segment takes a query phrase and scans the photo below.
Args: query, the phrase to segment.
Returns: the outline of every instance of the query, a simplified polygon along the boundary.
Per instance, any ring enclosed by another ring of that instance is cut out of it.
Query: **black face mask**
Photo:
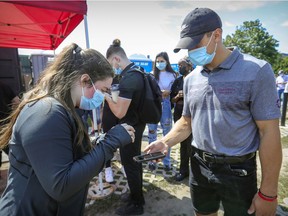
[[[182,76],[186,76],[188,73],[187,67],[186,66],[182,66],[179,70],[179,72]]]

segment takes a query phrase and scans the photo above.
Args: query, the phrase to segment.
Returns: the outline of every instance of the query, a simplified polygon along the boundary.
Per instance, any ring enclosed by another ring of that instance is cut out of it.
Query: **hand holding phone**
[[[149,153],[141,155],[135,156],[133,157],[134,161],[139,162],[139,163],[142,162],[154,160],[160,159],[165,157],[166,155],[164,153],[160,152],[152,152],[154,153]]]

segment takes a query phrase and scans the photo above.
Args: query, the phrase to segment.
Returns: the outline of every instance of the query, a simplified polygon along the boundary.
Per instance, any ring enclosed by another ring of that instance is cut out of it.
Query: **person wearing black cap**
[[[275,78],[270,64],[247,54],[242,54],[236,47],[231,50],[225,47],[222,42],[222,23],[217,13],[207,8],[196,8],[189,13],[183,21],[180,39],[174,51],[177,52],[181,49],[187,49],[189,58],[197,66],[193,71],[193,75],[188,75],[184,81],[184,104],[182,116],[174,125],[170,132],[165,136],[146,147],[144,151],[149,152],[161,151],[165,153],[167,149],[187,138],[192,132],[193,136],[191,160],[191,177],[190,181],[192,202],[196,215],[216,215],[221,202],[226,215],[275,215],[277,206],[277,195],[279,174],[282,161],[282,152],[280,139],[279,120],[280,116],[279,101],[275,84]],[[261,181],[257,190],[257,178],[256,155],[258,150],[261,164]]]
[[[178,61],[179,72],[181,76],[177,78],[176,78],[171,87],[171,94],[170,92],[171,101],[174,105],[174,109],[173,116],[174,123],[178,121],[181,118],[183,110],[183,99],[184,101],[183,94],[183,86],[185,77],[193,70],[193,66],[190,60],[186,57],[182,58]],[[177,181],[181,181],[185,179],[185,178],[189,176],[189,163],[191,152],[191,147],[192,133],[187,139],[183,140],[180,144],[180,166],[179,171],[175,176],[175,180]]]

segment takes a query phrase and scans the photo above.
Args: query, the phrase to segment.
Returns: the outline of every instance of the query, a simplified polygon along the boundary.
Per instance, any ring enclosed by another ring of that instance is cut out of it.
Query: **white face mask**
[[[208,64],[211,63],[216,53],[217,43],[216,43],[214,51],[211,54],[207,53],[207,47],[210,43],[214,32],[213,32],[207,45],[194,50],[188,51],[188,55],[191,62],[196,65],[203,66]]]

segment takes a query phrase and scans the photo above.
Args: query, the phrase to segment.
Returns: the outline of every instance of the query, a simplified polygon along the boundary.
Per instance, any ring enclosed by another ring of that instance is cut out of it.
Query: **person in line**
[[[130,194],[121,200],[126,202],[124,205],[115,210],[117,215],[140,215],[144,213],[144,207],[145,201],[143,193],[143,173],[142,164],[134,161],[133,157],[141,154],[142,135],[144,131],[146,124],[140,120],[138,111],[143,97],[144,81],[141,73],[130,71],[135,65],[128,58],[124,50],[121,46],[121,43],[119,39],[115,39],[106,52],[106,57],[114,69],[118,71],[121,70],[119,85],[119,90],[120,92],[116,103],[114,102],[108,93],[105,98],[113,114],[118,118],[120,123],[127,123],[135,128],[135,142],[122,148],[120,146],[120,152],[121,162],[123,166],[127,177],[128,185],[130,189]]]
[[[181,76],[175,79],[175,80],[172,85],[171,89],[170,98],[171,96],[171,101],[174,105],[173,119],[175,124],[180,118],[181,118],[183,110],[183,102],[184,104],[183,97],[183,85],[185,77],[190,73],[193,69],[191,61],[187,58],[186,57],[181,59],[178,62],[179,72]],[[175,178],[176,181],[181,181],[185,179],[185,178],[189,176],[189,166],[191,150],[192,134],[189,137],[180,143],[180,168],[178,173],[176,173]]]
[[[153,67],[153,73],[155,77],[162,92],[162,114],[160,122],[164,137],[171,129],[172,127],[172,116],[170,96],[171,88],[172,85],[177,76],[176,72],[173,69],[170,63],[169,58],[167,52],[161,52],[156,55]],[[148,124],[148,132],[149,144],[157,139],[157,132],[158,124]],[[166,156],[162,161],[164,166],[164,170],[167,171],[171,170],[170,148]],[[153,162],[148,162],[148,166],[151,171],[156,169],[156,164]]]
[[[282,101],[282,98],[285,87],[286,84],[288,79],[283,70],[280,70],[278,73],[278,77],[276,79],[276,83],[278,94],[278,98],[279,96],[280,101]]]
[[[191,173],[190,182],[193,207],[197,216],[205,215],[216,216],[221,202],[224,210],[224,214],[228,216],[259,215],[275,215],[276,212],[279,174],[282,161],[282,152],[279,127],[280,107],[275,84],[275,78],[270,64],[263,60],[257,59],[251,55],[243,54],[235,47],[232,51],[226,48],[222,41],[222,21],[216,12],[208,8],[196,8],[187,15],[182,24],[181,38],[173,52],[177,52],[181,49],[187,49],[189,58],[197,67],[184,79],[184,104],[182,116],[175,124],[170,132],[164,137],[152,143],[143,150],[147,152],[161,151],[165,153],[171,147],[187,138],[192,132],[193,136],[191,160]],[[256,152],[258,151],[261,165],[261,179],[258,190],[257,181]]]
[[[108,102],[105,99],[103,110],[102,128],[104,133],[105,133],[111,129],[111,128],[119,123],[119,119],[115,116],[111,110],[110,110]],[[106,162],[105,167],[105,178],[106,182],[111,183],[114,181],[113,171],[111,165],[111,160],[110,160]],[[119,73],[118,75],[114,69],[115,75],[113,79],[112,84],[119,84],[120,77]]]
[[[20,215],[45,215],[49,216],[64,215],[76,216],[84,215],[84,211],[89,183],[103,168],[105,162],[113,157],[113,153],[120,147],[133,142],[134,138],[134,130],[132,126],[126,124],[118,125],[111,129],[102,140],[98,141],[96,146],[90,142],[89,136],[81,119],[75,110],[76,106],[85,110],[92,110],[99,106],[104,100],[104,93],[111,87],[113,71],[105,57],[95,50],[91,49],[82,50],[77,44],[71,44],[63,49],[52,64],[45,69],[41,78],[36,86],[24,95],[23,99],[16,110],[10,115],[9,122],[0,130],[0,147],[2,148],[9,144],[9,156],[10,166],[7,186],[0,200],[0,209],[1,215],[15,216]]]
[[[20,99],[18,95],[13,91],[11,87],[3,82],[0,82],[0,127],[4,125],[5,122],[7,122],[5,119],[10,115],[12,111],[16,109],[20,102]],[[0,148],[0,168],[2,165],[2,151]],[[7,154],[8,154],[9,150],[8,145],[7,147],[2,150]],[[0,179],[1,177],[1,171],[0,173]]]

